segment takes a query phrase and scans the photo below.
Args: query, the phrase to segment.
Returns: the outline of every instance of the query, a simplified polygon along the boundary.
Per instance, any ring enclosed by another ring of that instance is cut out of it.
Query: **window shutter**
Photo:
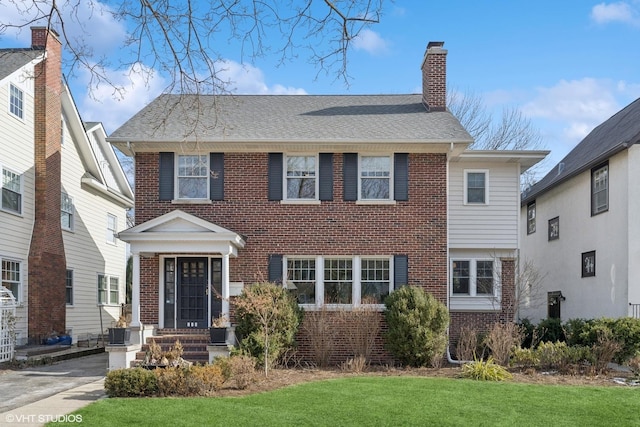
[[[333,153],[319,153],[319,200],[324,201],[329,201],[333,200]]]
[[[278,255],[273,254],[269,255],[268,274],[269,281],[273,283],[282,283],[283,279],[283,271],[282,267],[283,255]]]
[[[268,176],[268,200],[282,200],[283,196],[283,153],[269,153]]]
[[[216,201],[224,200],[224,153],[210,153],[210,168],[211,172],[210,177],[210,199]]]
[[[345,201],[357,201],[358,197],[358,157],[357,153],[346,153],[342,156],[344,157],[343,174],[344,198]]]
[[[159,200],[173,200],[174,196],[174,153],[170,152],[161,152],[159,155]]]
[[[395,255],[394,258],[394,289],[398,289],[401,285],[408,285],[408,255]]]
[[[396,153],[394,157],[394,199],[397,201],[408,201],[408,153]]]

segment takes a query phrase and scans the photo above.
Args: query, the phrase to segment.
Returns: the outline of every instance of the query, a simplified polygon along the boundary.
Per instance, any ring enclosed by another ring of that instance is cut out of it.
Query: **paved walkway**
[[[65,415],[104,397],[103,381],[107,371],[108,359],[108,353],[102,353],[61,361],[50,365],[34,367],[24,369],[0,371],[0,426],[18,426],[22,427],[41,426],[50,421],[63,420],[77,422],[82,420],[73,420]]]

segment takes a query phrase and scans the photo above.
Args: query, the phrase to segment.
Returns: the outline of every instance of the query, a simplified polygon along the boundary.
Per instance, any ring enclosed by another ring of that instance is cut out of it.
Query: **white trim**
[[[487,207],[490,203],[489,196],[490,192],[489,179],[489,169],[463,169],[464,177],[463,182],[464,188],[463,195],[464,193],[463,205],[481,206],[486,205]],[[485,174],[485,199],[484,203],[474,202],[468,202],[468,175],[471,173],[481,173]]]

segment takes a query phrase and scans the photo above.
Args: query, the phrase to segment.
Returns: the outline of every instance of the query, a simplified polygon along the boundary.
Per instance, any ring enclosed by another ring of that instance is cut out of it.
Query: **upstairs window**
[[[2,209],[8,211],[20,214],[22,205],[22,176],[7,169],[2,169]]]
[[[73,305],[73,270],[66,270],[66,284],[65,288],[66,292],[66,305]]]
[[[12,84],[10,86],[9,109],[10,113],[23,120],[24,96],[23,91]]]
[[[391,156],[360,156],[360,200],[391,200]]]
[[[63,192],[61,194],[61,225],[63,229],[68,230],[73,230],[74,222],[74,209],[73,200],[67,193]]]
[[[592,188],[591,198],[592,204],[592,215],[596,215],[608,210],[609,194],[608,164],[604,164],[592,170],[592,174],[591,178]]]
[[[316,156],[286,156],[286,197],[293,200],[300,199],[304,199],[315,200],[317,192],[317,160]]]
[[[177,175],[178,199],[208,199],[209,183],[209,167],[207,155],[178,155],[178,170]]]
[[[106,239],[107,243],[114,244],[115,246],[116,242],[117,222],[117,218],[116,216],[111,214],[107,214],[107,226]]]
[[[488,171],[465,171],[465,180],[464,184],[465,188],[465,204],[488,204],[488,197],[487,193],[488,183]]]
[[[534,201],[530,202],[527,206],[527,234],[531,234],[535,233],[536,229],[536,202]]]

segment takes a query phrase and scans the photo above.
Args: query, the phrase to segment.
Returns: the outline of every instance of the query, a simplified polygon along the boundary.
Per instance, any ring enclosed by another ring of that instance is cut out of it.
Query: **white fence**
[[[0,363],[12,360],[14,355],[16,338],[15,333],[15,319],[16,301],[11,291],[0,285]]]

